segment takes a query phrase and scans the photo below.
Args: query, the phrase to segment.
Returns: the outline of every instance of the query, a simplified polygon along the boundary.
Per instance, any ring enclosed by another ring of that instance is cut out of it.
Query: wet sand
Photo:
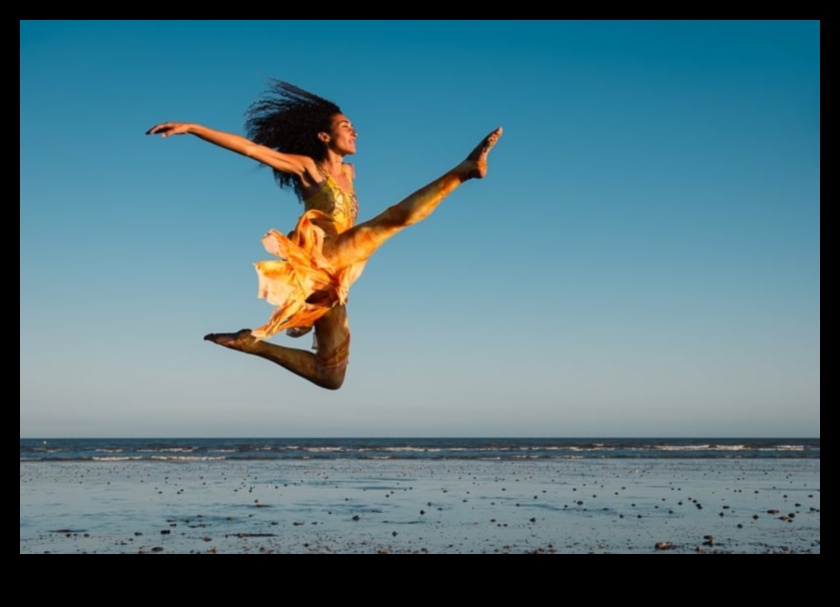
[[[572,553],[755,554],[820,554],[820,459],[669,459],[508,461],[355,460],[164,462],[24,462],[20,464],[20,554],[254,554],[353,553],[376,554],[568,554]]]

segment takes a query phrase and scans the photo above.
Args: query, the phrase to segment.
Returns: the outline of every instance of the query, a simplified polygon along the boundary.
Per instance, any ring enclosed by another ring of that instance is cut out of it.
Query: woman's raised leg
[[[488,134],[468,156],[465,160],[443,175],[410,195],[400,202],[390,207],[372,219],[359,224],[325,244],[324,252],[337,269],[343,268],[367,259],[386,241],[401,230],[428,217],[446,197],[467,180],[485,177],[487,170],[487,155],[503,133],[501,127]]]
[[[315,352],[280,345],[258,339],[253,336],[250,329],[243,329],[235,333],[218,333],[205,335],[204,339],[234,350],[264,358],[321,387],[333,390],[340,388],[344,380],[349,357],[350,335],[349,325],[345,305],[340,305],[333,308],[315,323],[314,328],[317,348]]]

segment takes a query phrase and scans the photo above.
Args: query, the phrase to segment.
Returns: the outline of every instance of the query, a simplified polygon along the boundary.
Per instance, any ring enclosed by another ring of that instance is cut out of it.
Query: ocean
[[[20,439],[20,462],[59,461],[188,461],[349,459],[420,460],[482,460],[495,461],[593,459],[743,459],[766,458],[820,459],[820,438],[481,438],[146,438],[44,439]]]

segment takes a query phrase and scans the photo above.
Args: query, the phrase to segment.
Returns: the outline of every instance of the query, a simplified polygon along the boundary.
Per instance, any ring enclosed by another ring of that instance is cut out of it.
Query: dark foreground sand
[[[167,554],[245,553],[254,554],[350,553],[567,554],[571,553],[714,554],[820,554],[820,460],[683,460],[640,460],[572,460],[512,462],[403,460],[395,461],[326,460],[282,461],[20,463],[20,554],[132,553]]]

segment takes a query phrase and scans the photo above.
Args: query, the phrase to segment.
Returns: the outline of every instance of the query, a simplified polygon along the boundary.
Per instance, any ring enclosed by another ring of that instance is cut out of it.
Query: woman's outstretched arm
[[[149,135],[159,134],[164,138],[173,135],[191,134],[215,145],[253,159],[281,172],[297,175],[302,181],[305,187],[309,183],[318,181],[318,172],[314,160],[306,156],[279,152],[269,147],[258,144],[246,138],[236,134],[217,130],[196,123],[180,122],[164,122],[154,126],[145,133]]]

